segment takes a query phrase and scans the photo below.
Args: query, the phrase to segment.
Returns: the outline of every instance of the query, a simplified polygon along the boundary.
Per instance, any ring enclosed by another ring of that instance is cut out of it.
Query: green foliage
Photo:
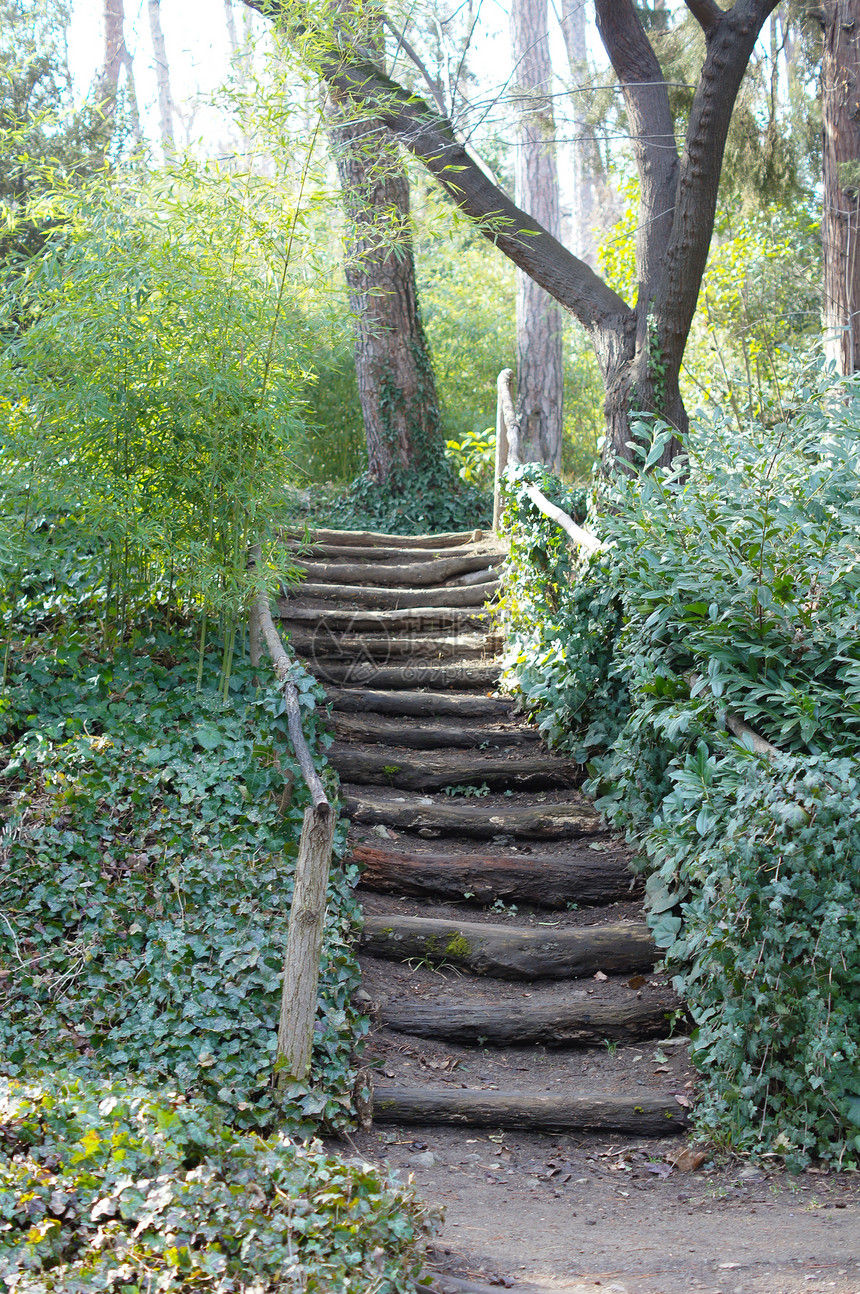
[[[325,505],[324,512],[328,524],[347,529],[366,529],[395,534],[415,534],[463,531],[492,525],[492,497],[460,480],[449,460],[441,456],[427,466],[406,471],[395,467],[384,485],[377,484],[368,472],[359,476],[339,498]]]
[[[594,752],[594,727],[602,722],[605,756],[591,764],[600,807],[647,854],[649,922],[675,971],[697,1026],[694,1057],[703,1071],[699,1128],[738,1150],[783,1154],[793,1168],[818,1155],[844,1167],[859,1164],[860,976],[857,937],[860,710],[860,561],[857,481],[860,474],[860,397],[856,383],[839,385],[816,373],[803,375],[790,398],[791,417],[771,425],[715,412],[693,424],[682,472],[654,468],[671,429],[660,424],[637,427],[644,443],[639,471],[620,474],[604,486],[600,522],[605,554],[578,567],[571,562],[559,532],[515,492],[508,516],[520,518],[512,548],[514,592],[535,590],[519,617],[509,677],[555,739],[580,758]],[[728,714],[746,721],[785,754],[756,757],[727,733]],[[594,660],[599,664],[590,693],[582,684]],[[588,635],[583,606],[595,611]]]
[[[119,1289],[131,1294],[157,1289],[168,1294],[228,1294],[238,1288],[260,1290],[321,1289],[392,1294],[414,1290],[431,1220],[410,1189],[398,1188],[368,1164],[346,1164],[326,1155],[317,1141],[298,1146],[282,1133],[265,1139],[227,1127],[216,1107],[119,1083],[87,1084],[74,1079],[29,1085],[0,1081],[0,1279],[40,1293]]]
[[[649,834],[651,919],[659,942],[669,945],[669,963],[678,969],[677,986],[691,1004],[696,1022],[693,1057],[705,1077],[704,1097],[696,1113],[699,1129],[741,1152],[782,1154],[790,1167],[801,1168],[815,1155],[846,1169],[860,1166],[860,820],[860,791],[856,760],[784,757],[768,761],[717,745],[715,755],[701,742],[697,750],[671,766],[672,787]]]
[[[271,1084],[282,964],[298,839],[307,795],[287,743],[282,696],[274,687],[255,688],[247,661],[237,661],[225,696],[216,684],[221,654],[207,657],[203,691],[196,691],[197,660],[185,625],[167,633],[157,619],[109,661],[100,659],[83,627],[99,600],[85,582],[64,588],[48,564],[20,584],[6,688],[0,697],[4,833],[0,888],[0,1048],[8,1075],[60,1069],[81,1077],[129,1075],[152,1087],[164,1082],[221,1104],[240,1127],[270,1123],[276,1110]],[[332,868],[313,1067],[307,1085],[288,1084],[281,1116],[295,1129],[311,1130],[321,1118],[336,1126],[350,1117],[355,1070],[351,1051],[367,1025],[350,1003],[359,976],[349,939],[359,912],[351,891],[355,869]],[[329,739],[317,710],[323,693],[296,664],[306,734],[330,783],[323,752]],[[283,818],[278,805],[286,771],[297,775],[294,801]],[[87,567],[54,535],[58,569]],[[46,636],[45,627],[58,630],[78,606],[81,626]],[[344,854],[344,828],[339,829],[337,856]]]
[[[501,612],[507,640],[503,679],[507,687],[517,693],[551,745],[567,745],[581,761],[610,744],[627,714],[627,690],[613,663],[614,646],[621,622],[621,603],[610,561],[599,555],[584,559],[572,552],[564,532],[536,509],[526,493],[527,484],[536,483],[550,500],[582,521],[586,511],[586,492],[581,488],[565,489],[537,464],[528,464],[505,472],[506,505],[503,522],[510,544]]]
[[[496,433],[494,428],[489,428],[482,432],[467,432],[461,441],[451,440],[446,441],[445,455],[457,466],[459,478],[468,483],[485,489],[493,486],[496,443]]]

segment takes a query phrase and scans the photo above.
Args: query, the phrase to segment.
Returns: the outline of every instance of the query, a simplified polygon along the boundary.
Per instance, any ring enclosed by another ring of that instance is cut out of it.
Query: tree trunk
[[[438,451],[441,425],[431,361],[420,317],[410,225],[408,182],[396,146],[384,128],[366,120],[355,120],[331,96],[329,132],[348,221],[346,272],[355,332],[355,364],[365,432],[370,475],[382,485],[394,469],[409,469],[427,461]]]
[[[860,368],[860,148],[860,0],[829,0],[825,7],[826,19],[821,81],[823,106],[823,191],[822,233],[824,268],[824,306],[825,352],[828,360],[834,360],[838,373],[848,376]]]
[[[556,164],[552,102],[552,72],[548,37],[547,0],[513,0],[510,12],[514,91],[517,103],[517,134],[515,175],[516,201],[557,238],[560,230],[558,173]],[[522,435],[521,453],[525,461],[539,461],[556,473],[560,472],[563,422],[563,327],[560,306],[522,269],[517,271],[516,321],[517,339],[517,412]]]
[[[108,149],[116,131],[117,104],[120,75],[125,70],[129,114],[132,137],[138,147],[142,142],[142,135],[133,70],[133,60],[125,42],[124,25],[125,18],[123,0],[104,0],[103,11],[104,61],[99,80],[99,96],[105,121]]]
[[[148,12],[158,89],[158,101],[162,148],[166,160],[173,157],[175,153],[175,143],[173,127],[174,108],[171,90],[165,42],[161,24],[160,5],[161,0],[148,0]]]
[[[602,171],[598,150],[590,135],[592,130],[582,110],[574,112],[573,131],[574,138],[570,153],[573,176],[573,206],[572,217],[573,251],[594,269],[597,263],[596,249],[593,231],[598,215],[598,207],[596,178]],[[586,10],[582,0],[562,0],[560,26],[564,41],[571,83],[577,87],[587,78],[588,62],[586,39]],[[574,107],[578,108],[582,96],[576,96]]]

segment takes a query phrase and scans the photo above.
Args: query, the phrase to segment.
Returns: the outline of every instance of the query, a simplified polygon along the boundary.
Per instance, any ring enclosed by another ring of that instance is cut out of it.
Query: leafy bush
[[[282,1133],[267,1139],[229,1129],[217,1108],[116,1083],[99,1085],[70,1080],[30,1086],[0,1083],[0,1277],[18,1288],[47,1293],[120,1288],[128,1294],[158,1289],[166,1294],[226,1294],[239,1288],[266,1292],[286,1289],[371,1290],[380,1294],[414,1290],[431,1221],[410,1190],[395,1187],[368,1164],[346,1164],[324,1154],[318,1142],[298,1146]]]
[[[439,457],[427,466],[406,471],[394,468],[384,486],[378,485],[367,472],[359,476],[342,496],[326,504],[318,522],[346,529],[367,529],[386,533],[410,535],[459,531],[490,526],[492,522],[492,497],[459,479],[451,462],[439,453]]]
[[[154,1086],[167,1081],[224,1105],[238,1125],[264,1125],[275,1116],[271,1080],[293,868],[307,795],[287,743],[282,697],[274,687],[255,688],[249,662],[238,659],[226,690],[216,686],[220,652],[209,649],[201,690],[196,690],[197,660],[183,625],[169,633],[156,619],[131,646],[117,647],[112,660],[101,660],[86,626],[93,586],[52,584],[63,566],[58,562],[51,576],[25,576],[20,585],[6,688],[0,696],[1,793],[5,825],[0,844],[0,1044],[7,1075],[59,1068],[78,1076],[126,1074]],[[356,1073],[352,1053],[367,1024],[350,1003],[359,975],[349,939],[359,913],[352,891],[354,868],[332,868],[318,1024],[310,1080],[287,1087],[282,1115],[292,1127],[310,1131],[321,1118],[336,1126],[350,1117]],[[322,753],[329,739],[317,708],[323,693],[296,664],[306,732],[325,776],[335,784]],[[87,568],[78,548],[51,532],[70,572]],[[287,772],[296,776],[295,797],[283,817],[278,806]],[[67,624],[78,605],[83,625]],[[344,827],[339,828],[337,856],[343,855]]]
[[[628,707],[626,686],[613,664],[615,643],[621,624],[621,603],[610,561],[599,555],[586,558],[572,552],[564,532],[536,509],[526,494],[527,485],[536,483],[552,502],[584,521],[587,499],[583,488],[565,489],[537,464],[529,464],[506,471],[504,524],[510,542],[501,610],[508,645],[503,663],[505,686],[518,693],[526,710],[535,718],[549,745],[562,745],[583,762],[595,751],[607,748],[625,719]]]
[[[600,807],[647,854],[650,925],[674,968],[697,1026],[694,1056],[704,1075],[699,1127],[739,1149],[782,1154],[796,1167],[815,1153],[843,1166],[858,1164],[860,964],[854,954],[857,932],[857,761],[860,727],[860,549],[857,544],[860,405],[855,384],[836,387],[826,378],[810,380],[796,392],[792,416],[770,427],[752,421],[740,428],[725,413],[698,420],[691,433],[683,473],[651,470],[669,429],[641,427],[654,441],[638,472],[620,474],[605,486],[600,523],[605,553],[587,563],[572,562],[558,528],[538,515],[513,480],[512,515],[522,517],[512,547],[512,574],[514,647],[508,677],[555,740],[584,759],[603,738],[607,752],[591,764]],[[756,758],[727,732],[728,716],[740,717],[786,754]]]

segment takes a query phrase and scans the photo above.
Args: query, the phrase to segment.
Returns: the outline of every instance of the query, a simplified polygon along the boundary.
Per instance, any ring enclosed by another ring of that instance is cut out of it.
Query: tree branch
[[[723,12],[719,23],[709,34],[706,56],[690,113],[680,170],[675,216],[654,305],[655,316],[671,319],[671,327],[659,339],[665,360],[679,366],[695,309],[710,245],[726,139],[737,94],[760,31],[780,0],[737,0],[731,10]]]
[[[355,48],[341,49],[332,40],[319,43],[314,56],[318,73],[331,88],[346,96],[387,127],[412,154],[421,160],[461,210],[478,224],[481,233],[594,333],[626,333],[633,322],[630,307],[587,264],[576,257],[535,220],[517,206],[483,172],[455,136],[451,125],[427,104],[377,68],[365,51]],[[299,15],[292,31],[298,38],[312,31],[303,5],[293,10],[288,0],[243,0],[249,6],[270,17],[292,17],[291,10]]]
[[[714,0],[685,0],[687,7],[699,23],[707,36],[718,24],[724,16],[724,12]]]
[[[673,227],[679,163],[668,93],[663,72],[631,0],[596,0],[595,6],[598,30],[623,92],[641,187],[636,254],[640,300],[647,307],[661,271],[664,252]]]

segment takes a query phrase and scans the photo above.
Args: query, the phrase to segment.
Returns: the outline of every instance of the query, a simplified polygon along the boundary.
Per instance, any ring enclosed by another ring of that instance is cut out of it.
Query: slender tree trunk
[[[137,147],[142,143],[142,135],[133,69],[133,61],[125,40],[124,26],[125,18],[123,0],[103,0],[104,63],[99,80],[99,91],[109,147],[116,130],[117,104],[120,76],[124,69],[126,80],[126,90],[132,136]]]
[[[547,0],[512,0],[510,15],[514,92],[517,104],[517,130],[515,176],[517,204],[557,238],[560,231],[558,174],[556,164],[552,102],[552,71],[549,48]],[[563,418],[563,326],[560,306],[527,273],[518,269],[516,308],[517,344],[517,407],[524,460],[541,462],[555,472],[560,472]]]
[[[828,359],[835,361],[838,372],[846,376],[860,370],[860,0],[829,0],[825,7],[826,19],[822,69],[823,143],[823,198],[822,231],[824,270],[824,306],[825,352]]]
[[[166,49],[161,21],[160,0],[148,0],[148,11],[158,90],[158,101],[162,148],[166,160],[175,154],[175,144],[173,124],[174,111]]]
[[[439,448],[440,420],[432,367],[419,311],[409,219],[409,187],[397,147],[385,129],[372,122],[353,120],[330,100],[330,135],[348,221],[346,273],[355,333],[354,356],[367,445],[369,472],[379,484],[387,480],[393,468],[408,469],[430,458]]]
[[[583,96],[577,94],[574,98],[573,143],[570,151],[573,185],[572,239],[574,252],[594,269],[597,262],[593,230],[598,216],[598,205],[596,176],[602,172],[598,150],[590,138],[591,128],[580,106]],[[583,0],[563,0],[560,16],[560,26],[564,41],[570,78],[574,87],[586,83],[588,75],[588,61],[586,39],[586,12]]]

